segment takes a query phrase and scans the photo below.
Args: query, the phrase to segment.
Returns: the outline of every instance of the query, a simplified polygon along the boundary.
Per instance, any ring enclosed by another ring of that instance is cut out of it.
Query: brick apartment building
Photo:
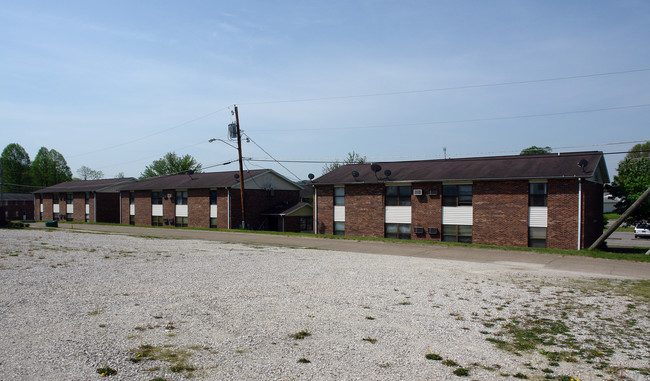
[[[34,194],[8,193],[2,193],[2,202],[4,217],[7,220],[34,220]]]
[[[96,222],[119,223],[119,196],[118,188],[123,184],[136,181],[136,178],[118,178],[111,179],[68,181],[33,192],[35,199],[33,205],[34,214],[38,220],[64,220],[74,222]]]
[[[602,152],[575,152],[570,153],[518,156],[507,156],[345,165],[314,180],[314,230],[316,234],[328,234],[458,242],[470,242],[478,244],[576,249],[587,247],[602,234],[603,184],[610,181]]]
[[[213,228],[229,229],[241,227],[241,210],[240,185],[237,171],[222,172],[169,175],[152,178],[124,185],[120,190],[120,221],[124,224],[138,225]],[[300,192],[302,188],[270,169],[261,169],[244,172],[245,209],[247,228],[255,230],[290,231],[312,230],[312,218],[311,205],[301,203]]]

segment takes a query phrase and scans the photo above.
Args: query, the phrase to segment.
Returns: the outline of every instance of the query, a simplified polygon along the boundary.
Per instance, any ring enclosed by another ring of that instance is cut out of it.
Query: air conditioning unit
[[[428,195],[431,196],[437,196],[439,192],[438,193],[438,189],[431,189],[428,191]]]
[[[422,234],[424,233],[424,229],[421,227],[414,227],[413,230],[414,234]]]
[[[423,193],[422,189],[413,189],[413,195],[417,196],[421,196]]]
[[[429,227],[428,230],[428,234],[433,235],[438,235],[439,230],[437,229],[439,228],[433,227]]]
[[[172,194],[171,193],[167,193],[166,198],[171,199],[172,198]]]

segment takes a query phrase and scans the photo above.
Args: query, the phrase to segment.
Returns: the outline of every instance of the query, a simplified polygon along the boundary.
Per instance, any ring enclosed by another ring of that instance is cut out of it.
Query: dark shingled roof
[[[398,162],[383,162],[373,163],[381,166],[381,170],[376,173],[372,171],[370,164],[357,164],[345,165],[318,178],[313,181],[314,185],[392,182],[456,181],[469,180],[541,179],[566,178],[582,178],[591,179],[599,183],[610,182],[602,152],[598,151],[579,152],[533,155],[521,155],[465,158]],[[583,159],[587,162],[583,169],[578,165]],[[359,172],[359,176],[355,179],[352,175],[353,171]],[[391,174],[387,177],[384,170],[390,170]]]
[[[13,193],[3,193],[2,198],[7,201],[32,201],[34,200],[34,196],[33,194]]]
[[[115,178],[113,179],[87,180],[71,181],[65,182],[38,190],[32,193],[52,193],[75,192],[88,192],[111,191],[115,191],[115,189],[108,189],[114,186],[129,182],[135,182],[136,178]]]
[[[146,179],[133,183],[126,184],[119,189],[125,191],[164,189],[187,189],[232,187],[238,185],[239,181],[234,175],[240,173],[237,171],[229,171],[225,172],[197,173],[190,175],[186,174],[168,175],[155,177]],[[244,171],[244,178],[248,179],[271,171],[268,169],[259,169],[259,170]]]

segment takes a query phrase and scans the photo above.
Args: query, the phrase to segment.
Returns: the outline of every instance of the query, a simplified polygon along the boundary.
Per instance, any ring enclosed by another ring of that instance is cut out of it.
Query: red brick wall
[[[4,210],[2,213],[2,217],[4,217],[4,211],[8,212],[8,220],[23,220],[23,218],[29,220],[33,220],[35,208],[33,200],[7,200],[5,197],[6,206],[4,206]]]
[[[163,226],[175,226],[171,222],[175,217],[176,210],[175,209],[175,203],[176,191],[169,189],[164,189],[162,192],[163,200],[162,198],[163,212]],[[165,219],[167,219],[167,223],[164,222]],[[169,194],[172,197],[168,197]]]
[[[578,183],[577,179],[568,179],[566,180],[549,180],[547,187],[548,195],[547,199],[548,213],[547,244],[547,248],[573,249],[577,249],[578,233]]]
[[[121,194],[120,204],[121,214],[121,219],[120,223],[129,225],[130,209],[129,198],[130,192],[128,191],[123,191],[119,194]]]
[[[417,183],[412,185],[412,189],[422,189],[423,196],[411,196],[412,220],[412,231],[414,227],[421,227],[425,230],[423,234],[412,234],[411,238],[415,240],[431,240],[440,241],[442,228],[442,202],[441,198],[442,192],[442,183]],[[437,228],[439,232],[436,236],[428,234],[428,227]],[[437,190],[438,195],[432,196],[428,195],[429,190]]]
[[[222,229],[229,229],[228,222],[228,189],[221,188],[217,190],[217,228]],[[232,192],[234,190],[229,190]],[[236,191],[239,192],[239,190]]]
[[[472,242],[479,244],[517,246],[528,247],[528,203],[529,181],[478,181],[473,183],[472,192],[473,217]]]
[[[384,184],[355,184],[345,186],[345,235],[354,236],[384,237],[384,221],[385,217],[384,206],[385,188]]]
[[[74,192],[73,195],[73,221],[78,222],[85,222],[85,192]]]
[[[151,200],[151,191],[145,190],[135,191],[134,197],[135,215],[135,225],[151,226],[151,213],[152,209]]]
[[[188,226],[190,227],[209,228],[210,224],[209,223],[210,201],[209,197],[210,193],[209,189],[190,189],[188,192]]]
[[[322,234],[333,235],[333,218],[334,214],[333,195],[333,186],[319,186],[317,189],[317,207],[316,225],[318,234]]]
[[[53,220],[53,207],[52,194],[48,193],[44,194],[43,195],[43,220],[50,221],[48,220]]]

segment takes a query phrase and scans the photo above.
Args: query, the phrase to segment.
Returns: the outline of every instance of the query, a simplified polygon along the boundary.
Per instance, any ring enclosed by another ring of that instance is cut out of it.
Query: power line
[[[275,159],[272,155],[265,150],[246,134],[242,132],[243,136],[244,135],[260,149],[270,157],[277,163],[290,173],[299,181],[301,180],[298,176],[281,163]]]
[[[256,133],[291,131],[312,131],[327,130],[325,131],[336,130],[365,129],[394,128],[392,127],[413,127],[429,125],[458,124],[491,121],[542,117],[565,115],[599,112],[638,108],[649,107],[650,103],[645,104],[631,105],[592,109],[546,113],[518,115],[514,116],[495,117],[442,121],[423,122],[402,124],[374,125],[364,126],[332,127],[308,128],[286,129],[275,129],[255,130]]]
[[[437,92],[468,89],[517,85],[568,80],[586,78],[599,77],[650,71],[650,68],[644,68],[622,71],[608,72],[569,76],[540,79],[494,83],[458,86],[452,87],[436,88],[379,93],[375,93],[351,95],[346,95],[326,97],[296,99],[239,103],[241,105],[260,105],[286,103],[308,102],[358,98],[388,96],[413,94],[431,92]]]
[[[111,146],[99,149],[84,153],[69,156],[69,158],[72,158],[105,151],[133,143],[144,140],[149,138],[169,131],[178,128],[195,122],[209,117],[213,115],[228,109],[231,106],[228,106],[209,113],[181,123],[148,135],[128,141]]]
[[[303,164],[328,164],[342,161],[339,159],[328,159],[318,160],[302,159],[291,160],[259,159],[251,158],[247,161],[260,162],[277,162]],[[614,145],[629,144],[644,143],[649,140],[639,140],[635,141],[613,142],[600,144],[573,146],[551,147],[552,150],[563,149],[570,149],[590,147],[609,146]],[[448,152],[447,157],[466,157],[501,154],[518,153],[522,150],[505,150],[503,151],[479,152],[452,154],[451,156]],[[434,157],[442,157],[442,154],[434,154],[432,155],[390,156],[391,159],[422,159]],[[625,154],[631,151],[620,151],[618,152],[609,152],[603,154]]]

